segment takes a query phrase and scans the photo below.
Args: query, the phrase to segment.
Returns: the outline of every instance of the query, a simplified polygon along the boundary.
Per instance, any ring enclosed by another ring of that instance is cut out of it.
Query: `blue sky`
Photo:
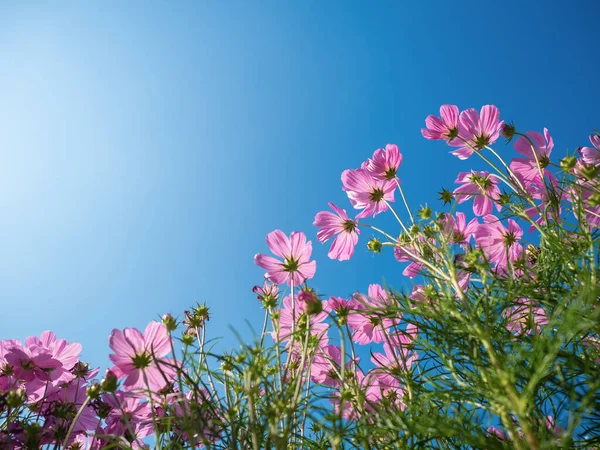
[[[209,336],[225,336],[227,346],[234,342],[229,325],[248,336],[246,320],[259,328],[263,315],[250,289],[261,281],[263,270],[253,265],[253,254],[268,251],[263,237],[274,229],[304,231],[315,242],[314,215],[331,201],[349,209],[339,178],[344,169],[358,167],[376,148],[396,142],[405,156],[400,175],[409,201],[415,208],[427,202],[438,209],[437,193],[443,185],[451,188],[457,172],[482,167],[451,157],[444,146],[420,137],[424,118],[445,103],[456,103],[461,109],[493,103],[522,130],[550,128],[558,153],[585,144],[593,127],[600,127],[597,50],[600,39],[596,1],[562,2],[452,2],[186,1],[76,2],[51,3],[4,2],[0,6],[0,236],[0,338],[24,338],[52,328],[60,337],[83,342],[83,358],[94,365],[106,365],[111,328],[140,327],[167,311],[176,315],[197,302],[206,302],[212,310]],[[318,269],[313,285],[321,294],[345,296],[382,280],[397,288],[408,285],[391,254],[373,257],[364,246],[370,234],[365,230],[356,257],[346,264],[326,259],[327,247],[314,242]],[[391,217],[378,217],[376,222],[394,231]]]

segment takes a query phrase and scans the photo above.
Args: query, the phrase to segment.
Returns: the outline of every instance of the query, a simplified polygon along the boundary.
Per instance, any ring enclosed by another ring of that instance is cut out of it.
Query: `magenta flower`
[[[358,219],[376,215],[387,210],[388,208],[387,202],[394,202],[395,181],[391,180],[378,180],[374,178],[364,169],[359,169],[355,170],[345,170],[342,174],[343,190],[346,191],[351,203],[355,209],[363,209],[356,217]]]
[[[272,257],[261,254],[256,254],[254,258],[255,264],[267,270],[265,277],[274,283],[281,284],[287,283],[289,286],[293,282],[296,286],[313,277],[316,271],[316,261],[309,261],[312,251],[312,243],[306,240],[305,234],[301,232],[292,232],[289,238],[280,230],[275,230],[267,235],[266,240],[271,251],[277,256],[283,258],[283,262]]]
[[[318,240],[323,243],[327,241],[337,234],[328,253],[329,258],[333,259],[337,259],[341,261],[348,260],[352,257],[360,232],[358,228],[358,221],[350,219],[345,210],[338,207],[330,202],[329,206],[334,210],[336,214],[326,211],[318,212],[312,225],[321,227],[317,233]]]
[[[118,391],[111,395],[103,395],[102,400],[111,407],[111,409],[106,420],[105,434],[111,434],[119,436],[124,436],[130,442],[137,441],[153,433],[152,413],[148,402],[141,402],[139,397],[123,391]],[[133,431],[133,436],[130,435]]]
[[[418,330],[416,326],[409,324],[405,332],[399,331],[395,335],[391,336],[389,342],[384,342],[384,353],[377,352],[372,354],[371,360],[375,366],[387,373],[396,376],[400,376],[410,369],[414,363],[418,360],[418,354],[409,350],[417,336]]]
[[[508,320],[507,330],[517,335],[530,334],[533,332],[537,334],[541,333],[541,329],[549,323],[546,313],[543,308],[540,307],[538,303],[534,302],[527,298],[520,298],[515,301],[513,306],[503,312],[503,316]]]
[[[435,240],[426,238],[421,233],[417,237],[416,242],[405,244],[397,244],[394,248],[394,256],[397,261],[402,262],[411,262],[404,270],[402,274],[412,279],[419,274],[424,265],[420,260],[428,259],[424,255],[425,253],[429,253],[426,246],[429,244],[435,245]]]
[[[387,144],[385,149],[377,149],[373,154],[372,158],[368,160],[365,167],[368,173],[374,178],[380,180],[392,180],[396,179],[398,170],[403,158],[398,146],[394,144]]]
[[[578,151],[584,162],[597,167],[600,166],[600,136],[596,134],[592,134],[589,138],[593,148],[587,147],[582,147],[578,149]]]
[[[455,217],[450,214],[445,214],[443,223],[444,231],[448,236],[449,242],[451,244],[459,245],[466,250],[469,246],[469,241],[476,231],[478,224],[478,220],[475,218],[471,220],[467,225],[466,220],[466,215],[462,212],[456,212]]]
[[[475,240],[477,245],[484,253],[490,262],[496,265],[497,272],[504,272],[508,266],[509,261],[511,263],[521,258],[523,249],[519,242],[523,234],[522,230],[514,220],[508,219],[508,228],[504,227],[498,218],[492,215],[487,215],[483,217],[484,223],[479,225],[475,233]]]
[[[498,181],[496,176],[485,171],[473,171],[469,172],[460,172],[454,184],[462,184],[452,192],[459,204],[464,202],[474,197],[473,208],[475,215],[480,216],[492,213],[494,204],[499,212],[501,208],[500,204],[494,203],[500,198],[500,191],[497,185]]]
[[[407,406],[404,401],[406,393],[405,389],[400,383],[398,379],[388,374],[377,371],[373,371],[367,374],[368,383],[368,387],[365,394],[369,409],[373,409],[380,407],[388,408],[393,407],[403,411],[405,410]]]
[[[25,347],[17,340],[4,344],[4,356],[5,364],[9,365],[14,378],[28,383],[37,381],[36,388],[49,381],[54,382],[68,382],[74,378],[70,371],[77,361],[77,357],[81,349],[80,343],[69,344],[63,339],[57,341],[54,333],[47,331],[42,334],[42,341],[36,337],[27,337]],[[32,391],[30,386],[27,391]]]
[[[172,380],[176,373],[171,362],[163,359],[171,350],[169,335],[164,324],[153,321],[147,325],[143,335],[139,330],[132,328],[126,328],[122,330],[113,329],[109,338],[109,345],[114,353],[108,356],[114,364],[112,371],[118,378],[126,378],[124,385],[125,390],[130,391],[144,390],[149,389],[154,392],[158,391],[163,388]]]
[[[310,327],[310,333],[318,338],[322,346],[326,345],[328,341],[327,333],[329,326],[324,322],[328,317],[329,310],[327,302],[323,302],[323,307],[320,313],[310,314],[308,310],[311,302],[301,301],[297,298],[294,306],[291,295],[284,297],[282,308],[278,309],[279,315],[279,325],[278,330],[271,332],[272,337],[275,342],[286,342],[290,340],[292,335],[292,331],[295,327],[296,332],[300,331],[300,321],[306,327]]]
[[[449,142],[457,138],[458,134],[459,111],[457,106],[453,105],[442,105],[440,108],[440,114],[441,118],[433,115],[426,116],[426,128],[421,129],[421,132],[424,137],[429,140],[444,140]]]
[[[498,108],[492,105],[486,105],[482,107],[480,115],[475,109],[471,108],[461,112],[459,119],[459,135],[466,145],[450,153],[461,159],[467,159],[472,155],[474,151],[479,151],[485,147],[491,145],[498,139],[500,131],[504,122],[499,120],[500,114]]]
[[[340,388],[340,379],[342,359],[342,353],[340,347],[331,344],[320,348],[315,356],[310,369],[310,375],[311,379],[314,383]],[[350,361],[346,363],[346,369],[347,373],[351,373],[354,364],[359,361],[357,356],[356,362]]]
[[[550,155],[554,145],[553,140],[548,130],[544,127],[544,135],[536,131],[529,131],[525,133],[532,141],[533,145],[523,136],[519,137],[515,142],[514,146],[517,152],[525,156],[527,158],[514,158],[510,165],[511,170],[523,181],[536,183],[542,185],[544,184],[540,176],[540,167],[546,177],[547,175],[551,181],[556,181],[555,176],[549,171],[545,169],[550,164]]]
[[[270,283],[268,280],[264,280],[263,286],[254,286],[252,290],[257,296],[257,299],[262,302],[266,302],[269,304],[275,304],[279,296],[279,289],[277,284]]]
[[[394,324],[394,320],[386,317],[383,309],[391,303],[385,290],[378,284],[371,284],[368,289],[368,297],[358,292],[355,296],[356,303],[354,309],[349,312],[347,323],[352,331],[352,340],[360,344],[367,344],[373,342],[384,342],[386,335],[386,331]]]

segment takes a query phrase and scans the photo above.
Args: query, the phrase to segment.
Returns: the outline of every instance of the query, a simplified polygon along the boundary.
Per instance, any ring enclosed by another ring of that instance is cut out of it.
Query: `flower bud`
[[[500,135],[505,138],[510,142],[514,136],[516,131],[516,127],[512,124],[504,123],[500,131]]]
[[[170,314],[168,313],[162,316],[162,322],[166,327],[169,332],[171,332],[177,329],[177,323],[176,319]]]
[[[117,390],[118,384],[118,379],[116,375],[109,368],[106,372],[104,379],[101,382],[101,389],[105,392],[113,392]]]
[[[182,337],[182,343],[186,346],[190,346],[194,344],[195,340],[195,336],[192,334],[183,334]]]
[[[419,210],[418,214],[420,218],[425,220],[430,218],[432,213],[432,210],[426,205]]]
[[[17,408],[24,404],[26,400],[26,394],[25,390],[20,388],[18,388],[9,390],[6,396],[6,404],[11,408]]]
[[[382,245],[381,241],[377,238],[373,238],[369,240],[367,244],[367,248],[374,253],[380,253],[382,250]]]
[[[319,314],[323,309],[321,301],[313,290],[309,289],[300,292],[297,299],[305,304],[305,310],[308,315]]]
[[[600,206],[600,193],[596,193],[592,195],[589,198],[588,202],[591,207],[595,207]]]
[[[567,156],[561,160],[560,164],[561,170],[565,171],[563,172],[568,172],[574,168],[577,162],[577,158],[574,156]]]
[[[93,382],[87,387],[86,392],[87,396],[92,400],[98,399],[102,391],[102,389],[99,383],[97,382]]]
[[[443,200],[444,205],[451,203],[453,202],[454,197],[452,192],[444,188],[443,188],[441,192],[439,192],[440,196],[439,198],[442,202]]]

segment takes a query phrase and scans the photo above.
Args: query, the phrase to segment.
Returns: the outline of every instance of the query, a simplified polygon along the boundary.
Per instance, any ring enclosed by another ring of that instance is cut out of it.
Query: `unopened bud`
[[[420,209],[418,213],[420,218],[425,220],[430,218],[432,213],[432,210],[426,205]]]
[[[500,131],[501,136],[509,140],[509,142],[511,141],[514,136],[516,131],[516,127],[512,124],[504,123]]]
[[[162,322],[166,327],[169,332],[171,332],[177,329],[177,323],[176,319],[170,314],[168,313],[162,316]]]
[[[373,238],[368,241],[367,246],[369,250],[375,253],[380,253],[382,250],[382,245],[381,241],[377,238]]]
[[[113,392],[117,390],[118,384],[118,379],[116,375],[109,368],[106,372],[104,379],[101,382],[101,387],[104,392]]]
[[[26,394],[25,390],[20,388],[18,388],[9,390],[6,396],[6,404],[11,408],[17,408],[24,404],[26,400]]]
[[[445,204],[453,203],[452,202],[454,198],[454,197],[452,192],[444,188],[443,188],[441,192],[439,192],[440,196],[439,199]]]
[[[99,383],[97,382],[93,382],[87,387],[86,392],[87,396],[92,400],[99,398],[100,395],[102,391],[102,389]]]
[[[575,166],[577,162],[577,158],[574,156],[565,156],[560,162],[560,167],[564,172],[568,172],[572,170]]]

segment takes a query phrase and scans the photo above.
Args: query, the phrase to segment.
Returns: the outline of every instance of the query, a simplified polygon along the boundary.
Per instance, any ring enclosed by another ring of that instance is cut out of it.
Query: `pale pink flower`
[[[278,309],[279,315],[279,328],[271,333],[272,337],[275,342],[286,342],[291,339],[293,328],[296,332],[300,332],[299,324],[300,318],[310,329],[310,333],[318,338],[322,346],[326,345],[328,340],[327,336],[327,332],[329,328],[328,324],[323,322],[328,318],[328,307],[327,302],[323,302],[323,307],[322,311],[316,314],[309,314],[307,310],[309,304],[296,298],[294,303],[290,294],[284,298],[282,308]]]
[[[592,134],[589,138],[591,143],[593,147],[582,147],[577,150],[585,163],[592,165],[597,167],[600,166],[600,135]]]
[[[326,385],[332,387],[340,387],[341,379],[340,381],[342,357],[341,347],[330,344],[319,349],[313,360],[311,367],[310,377],[314,383]],[[355,361],[350,361],[346,363],[345,373],[351,374],[352,370],[358,359],[357,357]]]
[[[354,310],[350,311],[348,318],[348,324],[352,332],[352,340],[360,344],[376,343],[384,341],[388,330],[394,324],[394,320],[384,316],[384,308],[392,304],[386,292],[379,284],[370,284],[368,291],[368,296],[358,293],[355,296],[356,304]]]
[[[402,274],[412,279],[418,275],[424,266],[422,260],[426,260],[425,254],[428,253],[427,244],[435,245],[435,240],[426,238],[421,233],[416,237],[416,242],[404,244],[397,244],[394,248],[394,256],[397,261],[402,262],[411,262],[404,270]]]
[[[413,324],[408,324],[406,331],[397,331],[395,335],[390,336],[389,341],[384,341],[384,353],[377,352],[372,354],[371,360],[375,365],[386,373],[396,376],[400,375],[411,369],[412,365],[418,360],[418,354],[409,350],[416,338],[418,333],[417,327]]]
[[[460,172],[454,184],[462,184],[454,190],[453,194],[459,204],[464,202],[474,197],[473,208],[475,215],[480,216],[490,214],[494,205],[499,212],[502,207],[496,202],[500,197],[500,191],[497,185],[499,181],[496,176],[485,171],[472,171],[470,172]]]
[[[549,323],[545,310],[536,303],[527,298],[521,298],[514,301],[513,306],[503,312],[503,316],[508,320],[507,330],[517,335],[536,333],[537,334],[541,333],[542,328]]]
[[[458,134],[459,111],[457,106],[453,105],[442,105],[440,108],[440,117],[429,115],[425,120],[426,124],[426,128],[421,129],[421,132],[424,137],[429,140],[444,140],[448,142],[455,140]]]
[[[147,326],[143,335],[139,330],[132,328],[126,328],[122,330],[113,329],[109,338],[109,344],[114,353],[108,356],[114,365],[111,370],[119,378],[126,378],[123,387],[129,391],[139,391],[149,389],[154,392],[158,391],[163,388],[172,380],[176,373],[171,361],[163,358],[170,353],[171,348],[168,331],[164,324],[152,320]]]
[[[513,262],[521,258],[523,249],[519,242],[523,234],[522,230],[514,220],[508,219],[508,228],[505,227],[498,218],[490,214],[483,217],[484,223],[479,225],[475,233],[475,240],[478,247],[483,251],[487,258],[491,263],[496,264],[496,270],[501,273],[505,272],[509,262]]]
[[[548,130],[544,127],[544,135],[536,131],[529,131],[525,133],[532,141],[533,145],[523,136],[519,137],[515,142],[514,146],[517,152],[525,156],[527,158],[514,158],[510,165],[511,169],[522,182],[532,182],[543,186],[544,182],[541,178],[540,171],[552,181],[550,182],[556,182],[556,178],[551,172],[546,169],[550,162],[550,155],[554,145],[553,140]]]
[[[387,144],[385,149],[377,149],[373,154],[372,158],[367,161],[366,169],[373,178],[381,180],[392,180],[396,179],[398,170],[403,158],[398,146],[394,144]]]
[[[106,420],[105,434],[113,434],[119,436],[125,436],[128,441],[137,441],[146,437],[153,433],[152,413],[148,402],[141,402],[139,397],[127,392],[117,391],[113,394],[105,394],[102,398],[111,408]],[[133,436],[130,435],[133,431]]]
[[[443,222],[443,227],[444,231],[448,236],[449,243],[461,246],[462,248],[467,249],[471,238],[474,234],[478,225],[478,221],[475,217],[467,225],[465,212],[457,212],[454,217],[450,214],[445,214]]]
[[[323,243],[329,240],[335,235],[337,235],[333,242],[328,254],[329,258],[342,261],[350,259],[354,253],[354,249],[358,241],[358,235],[360,231],[358,227],[358,221],[350,219],[345,210],[338,207],[332,203],[328,203],[330,207],[336,214],[327,211],[323,211],[316,214],[313,225],[320,227],[317,233],[318,240]]]
[[[388,374],[376,371],[373,371],[367,374],[368,383],[368,387],[365,395],[368,403],[369,409],[376,412],[377,408],[384,406],[387,409],[391,407],[404,411],[407,406],[404,401],[406,393],[406,389],[402,386],[397,378]]]
[[[500,131],[504,122],[499,120],[500,114],[498,108],[492,105],[484,105],[479,115],[476,109],[471,108],[461,112],[459,119],[459,137],[466,142],[464,146],[450,153],[461,159],[467,159],[472,155],[474,151],[480,151],[486,146],[492,145],[498,139]]]
[[[261,254],[256,254],[254,258],[255,264],[267,270],[265,277],[274,283],[281,284],[287,283],[289,285],[293,283],[297,286],[303,283],[304,281],[313,277],[316,271],[316,261],[309,261],[312,253],[312,243],[306,240],[305,234],[301,232],[292,232],[289,238],[280,230],[275,230],[268,234],[266,240],[271,251],[277,256],[283,258],[283,262],[272,257]]]
[[[358,219],[376,215],[387,210],[388,206],[387,202],[394,202],[394,191],[396,186],[394,180],[378,180],[374,178],[364,169],[357,169],[355,170],[345,170],[342,174],[343,190],[346,191],[351,203],[355,209],[363,209],[356,217]]]
[[[279,294],[279,289],[277,284],[270,283],[269,281],[265,279],[262,286],[254,286],[252,290],[257,296],[257,299],[262,302],[262,301],[269,300],[273,302],[277,301]]]

